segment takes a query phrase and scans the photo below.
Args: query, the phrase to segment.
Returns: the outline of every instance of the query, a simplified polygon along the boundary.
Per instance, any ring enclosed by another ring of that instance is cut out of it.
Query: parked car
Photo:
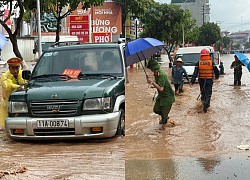
[[[24,87],[12,93],[9,99],[9,116],[5,122],[7,134],[10,139],[54,139],[95,138],[105,138],[114,136],[115,134],[124,135],[125,127],[125,67],[123,51],[122,47],[117,44],[85,44],[83,45],[77,45],[53,47],[46,50],[36,64],[32,73],[28,70],[23,71],[23,78],[28,79],[28,84]]]

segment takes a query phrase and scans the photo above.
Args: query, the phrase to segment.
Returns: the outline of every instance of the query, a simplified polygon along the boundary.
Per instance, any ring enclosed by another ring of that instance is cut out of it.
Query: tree
[[[188,30],[185,34],[185,41],[189,43],[198,44],[198,39],[200,31],[199,30],[198,26],[194,25],[195,26],[191,28],[189,32]]]
[[[250,47],[250,42],[246,42],[248,43],[245,43],[245,48],[249,49]]]
[[[222,48],[224,45],[222,41],[223,40],[220,40],[218,41],[214,44],[215,50],[220,51],[221,53],[222,49]]]
[[[54,17],[55,17],[57,22],[56,31],[56,38],[55,42],[59,42],[60,38],[60,34],[61,20],[65,18],[69,15],[75,10],[79,7],[80,7],[83,9],[87,9],[91,7],[92,6],[98,6],[103,4],[104,0],[84,0],[86,1],[78,0],[43,0],[41,4],[41,8],[42,8],[44,12],[49,12],[53,13]],[[30,1],[32,0],[28,0]]]
[[[129,18],[131,16],[135,17],[139,17],[143,16],[145,12],[154,2],[154,0],[115,0],[115,2],[121,5],[122,9],[122,19],[123,35],[125,35],[125,23],[128,17]]]
[[[225,35],[222,39],[223,43],[223,47],[228,49],[231,44],[231,40],[230,37],[226,36]]]
[[[220,27],[215,23],[211,22],[213,23],[207,22],[209,23],[204,23],[200,28],[200,32],[198,41],[200,45],[212,45],[214,44],[221,39],[220,31]]]
[[[0,17],[0,23],[6,31],[8,33],[10,41],[12,44],[13,51],[16,56],[23,60],[23,58],[19,50],[17,42],[17,38],[19,35],[21,27],[22,20],[24,13],[24,9],[22,0],[4,0],[0,1],[0,16],[5,18],[1,19]],[[9,20],[10,21],[11,16],[15,14],[16,12],[16,18],[14,29],[13,31],[8,25]],[[6,15],[5,13],[6,11],[5,11],[6,7],[8,9],[8,14]]]
[[[149,8],[144,14],[144,15],[141,19],[143,25],[143,33],[140,35],[143,37],[153,37],[162,41],[166,42],[167,46],[166,50],[170,60],[171,58],[170,54],[173,49],[173,47],[182,44],[183,34],[183,29],[187,38],[186,41],[192,42],[196,37],[191,35],[197,31],[197,26],[195,21],[191,17],[190,11],[181,9],[180,6],[166,4],[154,3],[154,5]]]

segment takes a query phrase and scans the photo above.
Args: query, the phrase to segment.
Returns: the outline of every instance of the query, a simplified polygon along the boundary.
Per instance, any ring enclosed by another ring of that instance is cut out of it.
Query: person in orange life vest
[[[26,82],[22,77],[22,70],[20,70],[20,66],[22,62],[20,58],[15,57],[8,60],[7,63],[9,67],[9,69],[7,72],[3,73],[1,77],[2,95],[1,99],[0,118],[0,127],[3,128],[4,128],[4,121],[8,114],[8,100],[11,93],[26,83]]]
[[[213,78],[215,74],[215,79],[218,79],[220,75],[219,71],[215,64],[212,61],[210,55],[210,51],[206,48],[205,48],[201,50],[200,56],[200,60],[196,63],[194,72],[190,83],[191,88],[195,82],[197,77],[198,77],[198,81],[200,86],[201,95],[201,99],[203,104],[203,110],[205,113],[207,112],[209,107],[210,107],[210,102],[212,93],[213,79]]]

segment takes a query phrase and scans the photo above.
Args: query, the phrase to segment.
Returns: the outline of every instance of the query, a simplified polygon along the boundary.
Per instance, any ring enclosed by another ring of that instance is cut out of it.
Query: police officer
[[[210,106],[210,102],[212,93],[213,79],[215,73],[215,79],[218,79],[220,75],[220,74],[218,69],[212,61],[210,55],[210,51],[206,48],[205,48],[201,50],[200,55],[200,59],[196,64],[195,68],[190,85],[192,87],[196,80],[196,79],[198,75],[198,80],[200,87],[201,94],[201,98],[203,105],[203,112],[204,110],[205,114]]]
[[[10,95],[13,91],[17,89],[21,86],[25,84],[26,82],[22,77],[22,70],[20,70],[20,66],[22,62],[20,58],[15,57],[10,59],[7,62],[9,69],[8,71],[2,74],[1,79],[2,92],[0,118],[0,127],[4,128],[4,121],[8,114],[8,100]]]
[[[169,118],[169,116],[168,116],[171,109],[172,105],[175,101],[174,91],[173,90],[170,84],[167,76],[164,71],[160,69],[160,65],[157,61],[153,59],[148,62],[148,64],[147,68],[149,69],[153,72],[155,79],[155,81],[151,80],[148,76],[147,79],[147,81],[152,87],[157,89],[158,93],[154,107],[154,112],[162,117],[161,118],[160,124],[162,124],[162,125],[161,129],[165,129],[166,127],[167,122]]]

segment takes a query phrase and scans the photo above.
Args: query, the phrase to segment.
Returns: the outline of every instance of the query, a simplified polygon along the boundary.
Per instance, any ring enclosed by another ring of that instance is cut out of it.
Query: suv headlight
[[[9,113],[28,113],[28,109],[27,104],[26,102],[14,102],[10,101],[9,104]]]
[[[106,110],[111,108],[111,98],[109,97],[105,98],[99,98],[91,99],[87,99],[84,101],[83,110]]]

